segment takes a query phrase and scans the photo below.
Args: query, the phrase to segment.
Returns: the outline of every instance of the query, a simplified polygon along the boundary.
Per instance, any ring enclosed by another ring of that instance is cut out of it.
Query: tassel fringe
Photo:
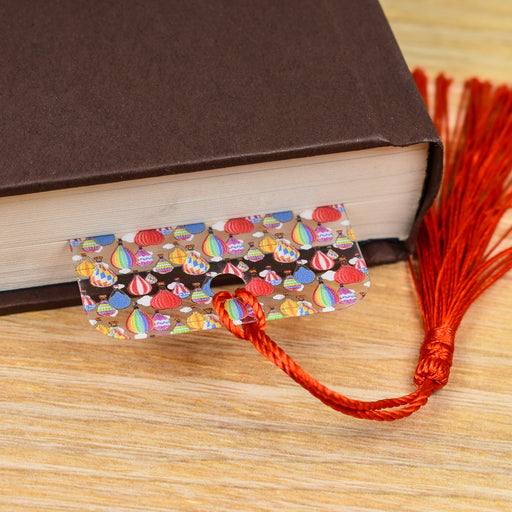
[[[512,205],[512,89],[506,86],[494,87],[489,83],[473,79],[465,82],[454,123],[450,121],[449,105],[450,79],[440,74],[435,82],[431,114],[445,147],[445,172],[438,198],[423,220],[417,241],[416,256],[410,259],[409,264],[422,312],[425,334],[414,378],[417,390],[405,396],[369,402],[351,399],[326,387],[308,374],[265,334],[265,315],[256,297],[244,289],[236,290],[236,296],[252,307],[258,322],[240,326],[235,325],[224,308],[224,302],[233,296],[227,292],[219,292],[213,299],[214,306],[222,322],[237,337],[251,341],[256,349],[322,402],[339,412],[359,418],[383,421],[391,421],[408,416],[426,404],[432,393],[447,384],[454,353],[455,334],[468,308],[484,291],[512,268],[512,247],[505,244],[512,231],[512,225],[500,237],[496,233],[504,214]],[[424,72],[418,69],[413,74],[421,94],[429,108],[428,79]]]

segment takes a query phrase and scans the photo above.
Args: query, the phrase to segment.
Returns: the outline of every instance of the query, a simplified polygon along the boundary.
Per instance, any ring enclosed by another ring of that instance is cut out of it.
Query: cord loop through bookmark
[[[384,421],[390,421],[410,415],[426,403],[431,394],[438,387],[430,378],[425,378],[418,390],[402,397],[369,402],[351,399],[325,386],[311,376],[303,369],[265,333],[266,322],[264,312],[256,297],[244,288],[236,290],[235,295],[225,291],[217,293],[213,299],[213,305],[219,318],[226,328],[238,338],[250,341],[258,351],[318,399],[335,410],[354,417]],[[226,308],[227,300],[239,300],[252,309],[255,322],[238,325],[232,320]]]
[[[512,248],[507,240],[512,233],[512,226],[500,227],[500,222],[512,205],[512,146],[509,142],[512,136],[512,87],[496,87],[472,78],[464,84],[455,124],[450,124],[448,93],[451,80],[440,74],[435,82],[433,113],[434,122],[445,143],[445,175],[436,202],[427,213],[420,227],[416,246],[417,256],[408,261],[420,304],[425,332],[414,379],[417,390],[401,397],[370,402],[350,399],[328,388],[309,375],[266,335],[263,312],[255,296],[243,289],[237,290],[234,296],[226,292],[215,295],[213,304],[223,324],[238,337],[252,342],[256,349],[322,402],[336,410],[355,417],[383,421],[391,421],[408,416],[426,404],[432,393],[447,384],[453,358],[455,333],[469,307],[490,286],[512,269]],[[251,307],[254,321],[241,327],[230,320],[225,308],[226,300],[236,299]],[[428,79],[420,69],[413,74],[421,94],[428,106]]]

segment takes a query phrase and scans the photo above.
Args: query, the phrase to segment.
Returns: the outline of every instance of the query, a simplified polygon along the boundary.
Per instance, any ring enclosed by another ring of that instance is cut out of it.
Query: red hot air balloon
[[[265,296],[269,295],[274,292],[274,287],[272,284],[257,276],[253,275],[252,279],[246,284],[246,289],[255,296]]]
[[[134,238],[134,242],[138,245],[143,247],[153,245],[158,245],[164,242],[164,235],[156,229],[151,230],[147,230],[139,231]]]
[[[156,310],[174,309],[180,306],[182,302],[181,298],[177,295],[166,289],[165,290],[160,282],[160,290],[156,294],[150,301],[150,305]]]
[[[365,274],[360,270],[355,268],[350,265],[345,263],[341,265],[334,275],[334,278],[338,283],[343,284],[355,283],[362,282],[365,278]]]
[[[225,225],[224,230],[231,235],[235,235],[245,233],[249,233],[253,231],[254,225],[248,219],[244,218],[237,218],[233,219],[229,219]]]
[[[337,209],[330,206],[322,206],[324,207],[319,207],[314,210],[312,216],[315,221],[319,223],[332,222],[339,220],[341,217],[341,212]]]

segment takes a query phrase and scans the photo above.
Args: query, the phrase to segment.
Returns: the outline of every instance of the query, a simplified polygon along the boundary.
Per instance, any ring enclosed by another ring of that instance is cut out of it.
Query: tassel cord
[[[493,240],[505,213],[512,205],[512,132],[512,89],[505,87],[493,88],[491,84],[473,79],[464,84],[453,127],[448,110],[448,102],[451,80],[441,74],[435,81],[433,119],[445,143],[445,172],[438,197],[424,219],[419,231],[416,259],[409,259],[409,267],[422,312],[425,334],[414,376],[415,391],[401,397],[369,401],[351,399],[325,386],[308,374],[265,333],[266,318],[256,297],[244,289],[238,289],[234,295],[252,309],[256,321],[243,325],[235,325],[224,308],[225,301],[234,296],[227,292],[220,292],[213,297],[213,304],[220,319],[236,337],[250,341],[257,350],[323,403],[340,412],[359,418],[383,421],[391,421],[408,416],[426,404],[433,392],[447,384],[453,358],[455,334],[467,310],[479,296],[512,268],[512,246],[499,250],[512,232],[512,226]],[[413,74],[425,104],[430,105],[427,76],[418,69]]]

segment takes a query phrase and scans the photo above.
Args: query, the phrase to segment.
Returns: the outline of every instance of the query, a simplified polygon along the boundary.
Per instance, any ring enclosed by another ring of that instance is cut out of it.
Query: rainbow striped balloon
[[[136,307],[134,309],[127,318],[126,323],[126,327],[131,333],[138,334],[144,334],[153,329],[154,325],[153,320],[147,314]]]
[[[335,306],[339,301],[339,297],[335,290],[326,285],[323,281],[320,280],[319,284],[313,293],[313,301],[319,306],[323,308],[331,308]]]
[[[244,304],[240,302],[237,298],[233,298],[226,300],[224,306],[230,318],[235,321],[241,320],[247,316],[248,312]]]
[[[202,245],[202,252],[207,256],[211,258],[218,258],[223,256],[228,251],[228,247],[226,243],[212,232],[210,227],[210,231],[208,235],[205,239]]]
[[[112,254],[110,261],[113,267],[120,269],[130,268],[137,263],[137,259],[133,252],[127,248],[120,241],[118,246]]]
[[[316,241],[317,237],[315,232],[312,228],[307,225],[303,223],[299,218],[294,228],[292,229],[291,236],[293,242],[299,245],[311,245]]]

